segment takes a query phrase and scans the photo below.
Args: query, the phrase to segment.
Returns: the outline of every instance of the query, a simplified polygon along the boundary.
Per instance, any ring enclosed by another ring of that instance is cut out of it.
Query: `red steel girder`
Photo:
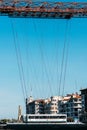
[[[28,17],[45,18],[64,18],[68,19],[72,17],[76,18],[81,17],[87,17],[87,2],[46,2],[48,1],[42,2],[33,2],[29,0],[0,0],[0,15],[5,15],[11,17]]]

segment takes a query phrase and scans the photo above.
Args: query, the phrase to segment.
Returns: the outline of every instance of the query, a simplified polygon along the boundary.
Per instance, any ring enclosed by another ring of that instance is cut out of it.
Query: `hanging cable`
[[[38,90],[39,94],[41,94],[41,87],[39,85],[39,78],[37,72],[36,74],[36,69],[34,67],[33,71],[34,69],[34,73],[36,78],[36,84],[38,85],[38,89],[39,91]],[[37,31],[37,28],[34,20],[36,19],[32,19],[32,21],[35,33],[39,33]],[[33,61],[31,57],[32,63]],[[43,91],[42,91],[43,93],[45,92]],[[37,39],[36,38],[36,40],[37,40]],[[38,40],[38,42],[39,42],[39,41]],[[42,95],[42,96],[43,96],[44,95]],[[41,95],[40,95],[40,96],[41,96]]]
[[[29,75],[28,77],[30,70],[32,74],[33,73],[34,73],[35,78],[33,79],[36,79],[36,84],[33,86],[36,87],[38,85],[39,87],[38,83],[39,84],[38,80],[38,76],[37,76],[35,67],[33,66],[33,70],[32,72],[32,67],[31,66],[33,65],[29,64],[31,65],[29,66],[28,67],[29,63],[33,63],[32,64],[34,65],[33,58],[31,54],[30,43],[28,37],[26,37],[26,42],[25,40],[26,46],[26,55],[27,65],[26,70],[27,68],[27,74],[28,78],[27,76],[27,81],[29,80],[29,85],[28,82],[27,83],[27,85],[31,87],[30,89],[32,90],[32,86],[33,87],[31,82],[30,81]],[[25,22],[27,22],[24,24],[28,26],[29,21],[28,23],[25,18]],[[27,31],[28,27],[25,26],[25,30],[26,28],[25,33]],[[38,93],[38,90],[36,88],[36,93]],[[29,61],[29,54],[31,57]],[[30,60],[31,62],[29,62]],[[30,69],[29,70],[29,68],[30,68]]]
[[[42,59],[45,72],[47,78],[48,84],[50,91],[51,97],[53,95],[52,88],[50,80],[51,75],[50,73],[50,78],[48,72],[49,70],[50,72],[49,68],[50,67],[46,64],[43,52],[43,49],[40,43],[39,47],[41,52],[41,57]],[[52,77],[51,80],[52,82]],[[41,41],[41,43],[42,43],[42,42]],[[47,72],[47,70],[48,70],[48,71]]]
[[[33,20],[33,24],[35,32],[36,33],[38,33],[36,24],[34,20],[32,19]],[[39,91],[41,94],[41,91],[44,93],[44,89],[41,89],[41,86],[39,90],[41,90]],[[39,38],[38,40],[38,44],[39,42],[38,46],[39,45],[41,41],[40,40]],[[42,74],[44,74],[43,67],[42,69]],[[41,58],[42,64],[44,67],[43,63],[42,59]],[[39,48],[40,50],[40,45]],[[40,53],[41,53],[41,52],[40,51]],[[40,54],[40,56],[41,56],[41,55]]]
[[[55,53],[56,51],[55,55],[55,59],[56,63],[55,61],[56,65],[55,69],[56,71],[56,89],[57,91],[58,90],[59,82],[59,74],[58,76],[59,72],[59,56],[58,58],[59,54],[59,42],[60,44],[59,40],[58,35],[56,39],[55,37],[55,43],[54,41],[55,45],[55,50],[56,48]],[[56,33],[56,29],[58,30],[59,28],[58,24],[59,25],[58,23],[57,26],[57,27],[55,25],[55,35]],[[56,91],[56,95],[57,94],[59,93]]]
[[[46,74],[49,87],[51,94],[52,95],[53,95],[51,85],[48,73],[47,71],[47,67],[45,62],[44,61],[44,57],[42,47],[40,43],[40,45],[41,57],[43,62],[45,73]]]
[[[56,37],[53,43],[52,42],[50,42],[50,46],[54,46],[52,48],[51,64],[46,64],[47,65],[48,75],[50,75],[49,80],[50,80],[51,88],[56,87],[57,88],[58,87],[58,45],[59,45],[58,40]],[[54,24],[54,26],[52,26],[52,28],[50,26],[47,26],[50,27],[50,33],[52,31],[52,36],[54,32],[55,35],[56,36],[56,31],[58,28],[56,27],[56,23]],[[55,91],[52,91],[52,94],[54,94]],[[45,57],[47,57],[48,55],[46,55],[46,53],[45,53]],[[54,71],[56,71],[56,73],[57,75],[55,75]],[[56,81],[57,80],[57,85],[55,85]],[[56,94],[58,94],[58,92],[56,91],[57,93]],[[50,65],[51,65],[51,68],[50,68]],[[56,22],[55,20],[54,22]],[[48,63],[47,61],[46,63]],[[50,61],[48,60],[48,61]],[[52,65],[53,64],[53,66]],[[55,77],[56,76],[56,78]],[[47,24],[48,24],[48,23]],[[58,24],[57,24],[58,25]],[[53,44],[53,45],[52,45]],[[49,48],[48,48],[49,49]],[[56,65],[56,66],[55,66]],[[55,67],[54,67],[55,66]],[[53,67],[53,68],[52,67]],[[52,69],[51,69],[52,68]],[[53,72],[53,73],[52,72]],[[53,73],[54,73],[54,74]],[[51,75],[52,74],[52,75]],[[54,76],[55,75],[55,76]],[[57,78],[57,79],[56,78]],[[57,87],[56,87],[57,86]],[[53,89],[54,90],[54,89]]]
[[[27,82],[27,88],[31,87],[30,88],[31,91],[32,87],[33,87],[29,77],[29,72],[32,70],[30,65],[29,64],[29,59],[30,49],[28,37],[27,36],[25,42],[24,40],[25,45],[26,59],[26,68],[27,76],[26,81],[27,79],[26,84]],[[27,32],[27,26],[26,28],[27,25],[26,18],[24,19],[25,21],[25,31],[23,32]],[[31,59],[32,59],[32,58],[31,57]],[[29,70],[29,68],[30,68],[30,69]],[[32,73],[32,72],[31,71],[31,73]],[[31,96],[31,95],[30,94],[30,96]]]
[[[11,22],[12,24],[12,29],[14,33],[14,37],[15,41],[14,44],[17,58],[18,66],[20,77],[22,87],[23,93],[25,100],[26,103],[27,94],[26,85],[25,81],[24,72],[23,68],[21,55],[20,51],[20,47],[18,41],[17,32],[15,31],[14,30],[13,22]],[[17,41],[16,42],[16,40],[17,40]]]
[[[60,77],[59,82],[59,88],[58,95],[60,96],[61,83],[62,79],[63,72],[64,64],[65,54],[66,46],[66,42],[67,38],[66,40],[67,36],[67,32],[68,24],[68,19],[66,22],[65,35],[64,43],[63,50],[62,60],[61,65]]]
[[[23,97],[24,97],[24,101],[26,104],[26,100],[24,88],[22,78],[20,65],[18,51],[16,43],[17,45],[16,41],[16,37],[15,34],[13,21],[11,19],[11,24],[13,36],[14,44],[16,54],[18,67],[20,80],[21,85],[22,89]]]
[[[65,65],[64,74],[63,81],[63,85],[62,96],[64,96],[64,92],[65,84],[66,76],[67,66],[68,58],[69,50],[70,38],[70,24],[68,27],[67,39],[66,52]]]
[[[51,96],[53,94],[52,91],[51,85],[48,73],[47,68],[47,67],[44,57],[43,49],[41,44],[43,43],[42,36],[42,32],[41,34],[41,38],[39,42],[39,47],[42,61],[43,67],[44,65],[44,69],[47,79],[48,84],[50,91]],[[33,21],[34,27],[37,34],[37,28],[35,22]]]
[[[23,69],[23,62],[22,62],[21,52],[20,52],[20,45],[19,45],[19,42],[17,42],[18,54],[19,55],[20,67],[21,68],[22,80],[23,80],[23,84],[24,84],[24,90],[25,90],[26,98],[29,97],[27,96],[26,82],[25,82],[24,69]],[[16,35],[16,39],[18,39],[18,37],[17,37],[18,35],[17,35],[17,32],[15,32],[15,35]],[[17,41],[18,41],[18,40]]]

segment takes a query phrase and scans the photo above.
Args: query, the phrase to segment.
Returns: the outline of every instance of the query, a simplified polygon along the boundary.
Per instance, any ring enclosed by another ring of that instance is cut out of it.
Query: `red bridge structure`
[[[87,2],[46,2],[48,1],[40,2],[42,1],[34,2],[33,0],[33,2],[29,0],[0,0],[0,15],[4,16],[5,14],[5,16],[14,17],[24,17],[41,18],[54,18],[69,19],[73,17],[76,18],[87,17]]]

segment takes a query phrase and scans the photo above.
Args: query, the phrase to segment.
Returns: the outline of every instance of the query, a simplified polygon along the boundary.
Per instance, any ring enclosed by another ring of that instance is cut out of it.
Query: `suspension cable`
[[[28,76],[31,69],[31,73],[34,73],[34,75],[36,79],[36,82],[35,87],[36,85],[37,87],[36,83],[37,84],[39,83],[37,73],[36,75],[36,71],[35,67],[33,67],[33,71],[32,72],[32,68],[30,64],[30,68],[29,70],[28,64],[29,66],[29,54],[31,54],[30,43],[28,37],[26,39],[26,53],[27,67],[27,74]],[[33,61],[32,54],[31,56],[31,61],[30,59],[31,62],[30,63],[34,64]],[[28,25],[28,23],[25,19],[26,24],[25,22],[25,25]],[[33,86],[32,85],[30,81],[31,90]],[[38,90],[36,88],[36,90],[38,94]],[[27,85],[29,86],[28,82]],[[27,80],[29,79],[30,80],[28,77]],[[26,29],[27,31],[27,28]],[[40,89],[39,88],[39,90],[40,90]]]
[[[11,24],[13,36],[14,44],[16,54],[18,67],[20,80],[21,85],[22,89],[23,96],[24,98],[24,103],[26,99],[25,97],[25,93],[22,79],[21,70],[20,65],[18,51],[16,43],[17,45],[16,40],[16,38],[14,28],[13,21],[11,19]]]
[[[68,28],[67,41],[66,54],[65,63],[64,76],[63,81],[63,85],[62,96],[64,96],[64,92],[65,84],[66,77],[67,65],[69,52],[70,39],[70,26],[69,24]]]
[[[19,42],[17,42],[18,44],[17,45],[19,58],[21,71],[23,83],[24,84],[24,88],[26,96],[27,97],[28,97],[27,94],[26,84],[25,79],[24,72],[22,59],[21,55]],[[16,39],[19,39],[18,38],[17,31],[16,33],[15,31]],[[19,40],[17,40],[17,41],[18,41]]]
[[[59,56],[58,58],[59,54],[59,42],[60,44],[58,37],[55,39],[55,49],[56,47],[55,53],[56,51],[55,55],[56,67],[55,66],[57,76],[56,74],[56,85],[57,83],[56,88],[58,91],[59,79],[59,74],[58,76],[59,72],[59,64],[58,66],[59,62]],[[55,25],[55,31],[57,29],[58,31],[58,26],[56,27]],[[56,93],[57,94],[58,94],[57,90]],[[57,23],[57,25],[58,25],[58,24]]]
[[[43,42],[42,38],[41,38],[39,42],[39,46],[41,57],[43,63],[44,69],[47,79],[48,85],[50,90],[51,96],[53,94],[52,91],[51,85],[49,77],[47,70],[47,66],[45,60],[42,46],[41,45]],[[37,28],[35,22],[33,21],[34,27],[37,34]],[[42,33],[41,36],[42,37]]]
[[[60,77],[59,82],[59,90],[58,95],[60,96],[61,83],[62,79],[63,72],[64,64],[65,55],[66,45],[66,41],[67,33],[68,23],[68,19],[66,22],[65,35],[64,43],[63,50],[62,60],[61,65]]]
[[[33,24],[35,32],[38,33],[36,24],[34,20],[32,19],[33,20]],[[40,43],[41,42],[39,38],[38,43]],[[42,70],[43,75],[44,73],[43,68]],[[42,60],[41,60],[42,62],[44,61]],[[39,48],[40,50],[40,45]],[[40,53],[41,53],[41,52],[40,51]],[[43,66],[43,63],[42,64]],[[41,91],[42,91],[42,90],[41,89]],[[43,92],[44,92],[44,91],[43,90]]]
[[[14,28],[13,24],[14,26],[13,22],[11,22],[12,24],[12,28],[14,39],[14,43],[16,54],[18,66],[20,77],[22,88],[23,93],[25,101],[27,97],[27,93],[25,80],[23,67],[22,63],[22,59],[20,51],[20,47],[18,41],[17,33],[14,29]]]

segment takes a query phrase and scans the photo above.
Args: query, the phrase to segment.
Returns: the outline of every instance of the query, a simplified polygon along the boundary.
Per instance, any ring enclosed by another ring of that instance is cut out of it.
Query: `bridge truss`
[[[11,17],[27,17],[44,18],[64,18],[68,19],[72,17],[77,17],[75,18],[83,17],[87,17],[87,2],[40,2],[42,1],[37,2],[33,2],[29,0],[0,0],[0,15],[2,15],[3,17],[3,15]]]
[[[27,17],[44,18],[62,18],[69,19],[73,17],[76,18],[87,17],[87,2],[46,2],[48,1],[44,2],[33,2],[29,0],[0,0],[0,15],[4,16],[5,14],[5,16],[14,17]]]

